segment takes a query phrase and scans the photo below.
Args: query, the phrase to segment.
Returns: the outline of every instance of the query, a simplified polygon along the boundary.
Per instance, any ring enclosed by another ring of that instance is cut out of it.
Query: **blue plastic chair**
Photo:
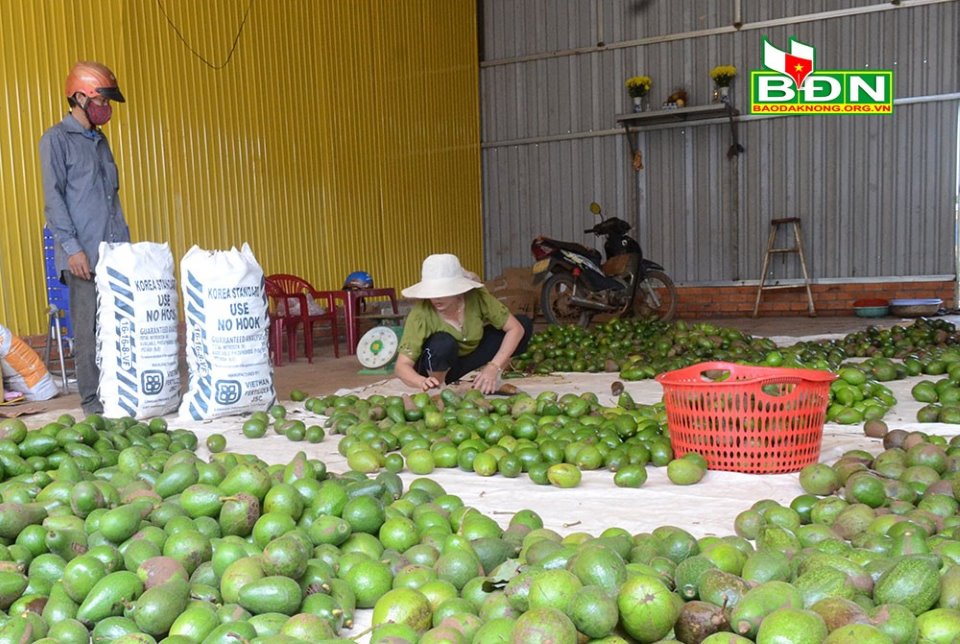
[[[55,244],[53,233],[44,225],[43,234],[44,260],[48,306],[48,332],[44,355],[44,360],[49,371],[60,376],[63,388],[66,391],[68,384],[68,373],[65,360],[72,355],[73,328],[69,310],[69,291],[67,286],[60,282],[55,263]],[[56,355],[59,371],[52,368],[53,352],[54,345],[57,347]]]

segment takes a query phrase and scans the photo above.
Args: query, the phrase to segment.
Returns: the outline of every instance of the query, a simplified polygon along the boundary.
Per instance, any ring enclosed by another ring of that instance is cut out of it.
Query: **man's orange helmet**
[[[117,102],[125,102],[125,98],[120,91],[116,77],[110,69],[101,63],[90,61],[79,61],[71,69],[66,80],[66,94],[68,98],[79,92],[91,98],[99,96]]]

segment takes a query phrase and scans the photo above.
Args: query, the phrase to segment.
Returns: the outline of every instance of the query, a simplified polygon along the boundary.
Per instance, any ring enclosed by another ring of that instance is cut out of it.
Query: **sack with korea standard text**
[[[178,409],[180,391],[177,294],[173,258],[168,244],[151,242],[123,243],[100,242],[100,255],[95,272],[98,301],[97,361],[100,368],[99,395],[106,417],[132,416],[139,419],[165,415]]]
[[[47,400],[58,395],[59,389],[51,377],[39,355],[25,342],[4,326],[0,324],[0,365],[4,389],[8,391],[22,393],[26,401],[38,401]]]
[[[181,275],[186,325],[187,359],[189,370],[189,385],[180,407],[180,418],[200,420],[267,409],[276,399],[268,346],[269,316],[262,269],[246,242],[240,250],[208,251],[195,246],[188,251],[181,261]]]

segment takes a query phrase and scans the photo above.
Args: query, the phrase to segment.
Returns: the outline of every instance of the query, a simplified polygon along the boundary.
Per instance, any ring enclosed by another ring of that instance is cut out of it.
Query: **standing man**
[[[111,101],[126,102],[110,69],[98,62],[82,61],[75,64],[68,74],[65,91],[70,111],[63,120],[46,131],[40,141],[40,156],[42,168],[46,221],[54,236],[56,248],[56,269],[69,290],[71,316],[74,326],[74,356],[78,386],[83,411],[87,414],[102,413],[103,408],[98,396],[99,370],[96,363],[97,294],[92,275],[97,262],[100,242],[129,242],[130,236],[118,196],[119,184],[117,167],[107,140],[99,127],[109,122],[112,112]]]

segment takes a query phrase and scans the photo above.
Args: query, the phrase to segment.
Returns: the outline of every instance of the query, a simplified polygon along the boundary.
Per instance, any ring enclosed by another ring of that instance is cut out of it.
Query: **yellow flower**
[[[627,79],[625,84],[629,95],[633,97],[642,96],[646,95],[650,90],[652,86],[652,80],[649,76],[639,75]]]
[[[721,65],[713,68],[710,73],[711,77],[717,85],[722,87],[729,86],[730,83],[736,75],[737,71],[735,67],[731,65]]]

